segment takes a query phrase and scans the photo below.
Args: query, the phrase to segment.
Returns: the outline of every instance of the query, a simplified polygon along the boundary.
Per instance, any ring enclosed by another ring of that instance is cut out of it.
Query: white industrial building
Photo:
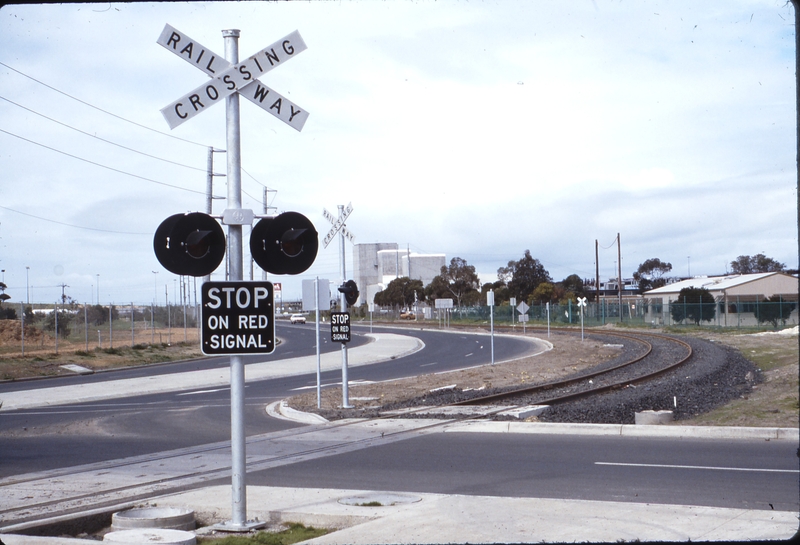
[[[446,265],[445,260],[445,254],[421,254],[399,249],[398,243],[369,243],[355,245],[353,253],[353,262],[354,279],[359,287],[360,295],[357,305],[372,301],[375,293],[381,291],[393,280],[400,277],[408,277],[414,280],[421,280],[423,285],[427,285],[441,272],[441,268]]]
[[[659,324],[670,324],[669,303],[677,300],[681,290],[690,287],[707,289],[714,298],[718,305],[714,320],[714,325],[727,326],[754,326],[758,324],[755,314],[755,305],[768,297],[779,296],[785,301],[798,302],[798,278],[782,272],[762,273],[708,277],[697,277],[676,282],[642,293],[647,307],[645,318],[647,322]],[[797,304],[785,322],[794,325],[798,324],[798,310]]]

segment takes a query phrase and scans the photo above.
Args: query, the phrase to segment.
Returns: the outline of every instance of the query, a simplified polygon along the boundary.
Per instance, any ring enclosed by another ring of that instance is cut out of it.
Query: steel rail
[[[646,353],[612,367],[591,371],[567,378],[508,391],[470,399],[450,404],[454,406],[463,406],[489,404],[502,400],[564,387],[591,379],[599,378],[619,369],[628,368],[652,355],[652,344],[631,334],[604,331],[601,335],[609,335],[644,343],[648,346]],[[643,375],[585,389],[580,391],[541,400],[540,404],[554,404],[581,398],[652,379],[677,367],[687,362],[693,356],[692,347],[687,343],[677,338],[651,333],[637,333],[637,335],[655,337],[663,341],[673,342],[684,348],[686,352],[684,357],[657,370]],[[572,329],[565,332],[575,333]]]

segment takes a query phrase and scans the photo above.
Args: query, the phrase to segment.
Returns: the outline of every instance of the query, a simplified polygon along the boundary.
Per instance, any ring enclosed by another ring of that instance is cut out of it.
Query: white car
[[[292,314],[290,317],[290,323],[295,324],[299,323],[304,324],[306,323],[306,317],[301,314]]]

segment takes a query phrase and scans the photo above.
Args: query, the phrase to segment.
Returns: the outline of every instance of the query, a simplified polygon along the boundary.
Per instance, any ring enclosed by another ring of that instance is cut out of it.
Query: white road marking
[[[637,467],[671,468],[684,469],[700,469],[711,470],[734,471],[767,472],[792,473],[800,473],[800,470],[788,469],[747,468],[724,467],[706,466],[675,465],[659,464],[622,463],[603,462],[595,462],[596,465],[622,466]]]
[[[204,390],[195,391],[176,394],[176,396],[184,396],[202,394],[209,393],[213,393],[223,391],[230,390],[230,387],[226,388],[224,388]]]

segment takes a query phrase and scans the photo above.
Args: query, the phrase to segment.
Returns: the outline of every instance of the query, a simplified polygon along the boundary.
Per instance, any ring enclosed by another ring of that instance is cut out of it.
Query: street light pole
[[[30,267],[26,265],[26,300],[28,305],[30,305],[29,283],[29,271]]]

